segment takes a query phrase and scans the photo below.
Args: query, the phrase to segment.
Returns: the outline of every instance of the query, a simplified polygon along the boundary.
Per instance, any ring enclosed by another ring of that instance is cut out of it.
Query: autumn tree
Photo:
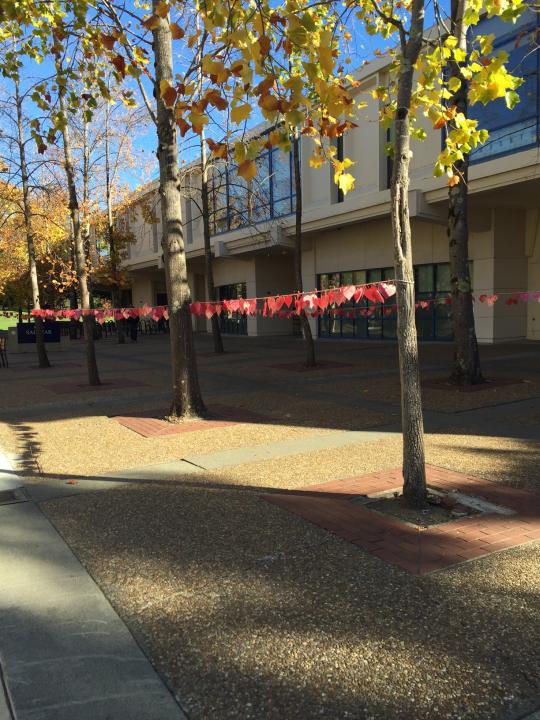
[[[30,166],[28,158],[28,143],[33,141],[27,134],[30,121],[26,113],[24,104],[29,92],[22,91],[19,75],[20,63],[13,63],[9,77],[13,90],[13,95],[6,98],[0,107],[5,129],[0,132],[0,139],[7,155],[4,160],[7,164],[7,170],[12,184],[15,180],[20,187],[20,216],[23,222],[26,239],[28,270],[32,307],[37,310],[41,309],[40,291],[37,268],[33,212],[31,196],[38,187],[35,172],[40,168],[40,163],[34,163]],[[39,368],[49,368],[50,364],[45,344],[44,324],[42,318],[38,316],[34,318],[35,326],[36,347]]]
[[[213,257],[211,242],[210,213],[210,188],[209,173],[211,166],[207,145],[207,141],[204,124],[199,133],[200,159],[200,178],[201,210],[205,259],[205,270],[207,297],[211,303],[217,300],[214,280]],[[204,55],[207,33],[203,32],[201,36],[198,45],[197,89],[199,98],[203,99],[204,91],[204,85],[202,69],[202,59]],[[221,333],[219,317],[214,313],[211,318],[212,335],[215,353],[220,354],[224,352],[223,338]],[[226,100],[222,98],[221,109],[225,109],[227,104]],[[195,25],[199,30],[199,22],[197,17]],[[225,145],[225,151],[221,154],[226,154],[227,146]],[[210,148],[214,142],[210,140]]]
[[[5,181],[0,181],[0,297],[11,304],[16,303],[17,306],[22,306],[29,298],[27,249],[25,240],[24,225],[22,218],[22,196],[20,188]]]
[[[66,98],[69,82],[78,79],[72,70],[65,67],[63,58],[65,51],[63,44],[64,33],[61,26],[55,30],[55,40],[51,48],[55,62],[55,73],[58,96],[58,110],[55,116],[55,125],[61,134],[64,158],[64,168],[68,190],[69,204],[73,234],[75,266],[78,280],[83,319],[87,369],[89,384],[94,386],[101,384],[97,364],[95,348],[95,318],[91,312],[91,301],[88,283],[88,257],[84,241],[79,196],[77,189],[71,134],[68,119],[68,104]]]
[[[97,88],[86,87],[85,95],[93,106],[89,108],[83,106],[82,111],[70,119],[73,130],[74,159],[82,202],[85,251],[90,261],[89,268],[93,283],[110,289],[112,307],[120,307],[122,290],[127,284],[127,277],[122,268],[122,260],[128,247],[133,241],[133,234],[121,232],[114,219],[123,211],[131,193],[125,177],[136,168],[138,184],[144,184],[145,175],[150,173],[142,153],[134,150],[134,142],[146,128],[146,115],[144,109],[131,107],[131,103],[124,104],[120,88],[107,77],[107,96],[94,98],[91,93]],[[125,342],[124,321],[116,321],[118,343]]]
[[[472,385],[484,382],[480,364],[480,357],[476,335],[469,259],[468,182],[469,154],[465,144],[462,154],[455,157],[448,195],[448,227],[450,274],[452,294],[452,315],[454,339],[454,355],[450,381],[459,385]],[[449,28],[441,18],[438,25],[440,31],[448,31],[455,40],[458,58],[450,58],[447,73],[449,78],[448,89],[451,94],[447,101],[449,112],[447,124],[448,132],[455,134],[460,132],[459,124],[462,118],[467,118],[471,100],[487,103],[504,93],[504,99],[510,111],[520,99],[517,90],[521,82],[520,78],[510,79],[503,70],[492,79],[492,87],[473,90],[473,97],[469,99],[469,80],[471,76],[470,64],[482,64],[493,50],[493,36],[478,35],[474,38],[467,38],[468,20],[476,11],[475,5],[468,0],[451,0]],[[502,12],[501,18],[510,21],[515,20],[520,9],[518,5],[509,4]],[[504,55],[498,54],[498,60],[506,61]]]

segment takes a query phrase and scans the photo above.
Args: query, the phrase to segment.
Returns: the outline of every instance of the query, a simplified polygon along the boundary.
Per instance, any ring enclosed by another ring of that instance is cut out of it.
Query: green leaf
[[[461,81],[459,78],[455,77],[451,77],[449,81],[448,82],[448,89],[453,93],[457,92],[461,86]]]
[[[520,97],[518,93],[512,90],[506,92],[505,97],[505,101],[508,109],[512,110],[520,101]]]

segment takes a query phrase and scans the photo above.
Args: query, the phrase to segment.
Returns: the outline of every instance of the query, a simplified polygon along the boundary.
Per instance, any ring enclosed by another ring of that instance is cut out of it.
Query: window
[[[152,222],[152,230],[153,252],[157,254],[159,245],[158,242],[158,226],[156,222]]]
[[[343,135],[336,138],[336,160],[343,163],[344,157],[344,140]],[[340,203],[344,202],[344,195],[343,191],[339,186],[335,185],[333,177],[333,170],[332,173],[332,182],[335,188],[334,192],[335,202]]]
[[[359,304],[351,301],[340,306],[340,315],[326,313],[318,319],[320,337],[371,339],[396,339],[397,317],[395,310],[395,296],[387,299],[384,304],[373,304],[363,299]],[[415,266],[416,299],[430,301],[426,308],[419,307],[416,312],[417,331],[419,339],[428,340],[452,340],[452,319],[451,306],[447,302],[450,292],[450,275],[448,263]],[[389,267],[359,271],[331,273],[318,275],[318,289],[325,290],[351,284],[356,285],[391,280],[394,276],[394,268]],[[364,311],[369,307],[371,311],[367,316]]]
[[[221,331],[224,333],[239,335],[247,335],[247,316],[238,313],[232,314],[223,313],[219,316]],[[219,300],[228,300],[246,297],[246,283],[236,283],[234,284],[219,286],[217,289]]]
[[[509,56],[507,66],[510,72],[523,77],[525,82],[517,89],[521,101],[511,111],[507,109],[504,99],[499,99],[484,106],[480,103],[473,104],[469,110],[470,117],[478,120],[480,128],[486,128],[489,132],[490,136],[485,144],[473,150],[470,155],[471,162],[480,162],[529,148],[538,145],[540,133],[540,54],[536,47],[536,40],[540,25],[540,15],[526,9],[515,26],[496,18],[483,19],[477,27],[477,31],[483,35],[494,33],[497,38],[494,44],[494,51],[506,51]]]
[[[419,339],[430,340],[451,340],[453,336],[452,327],[452,313],[451,306],[447,301],[450,295],[450,272],[448,263],[415,266],[416,301],[431,301],[426,308],[418,308],[416,314],[417,332]]]
[[[257,159],[257,173],[254,179],[248,182],[238,175],[236,166],[232,165],[227,167],[224,163],[214,168],[213,175],[210,184],[210,221],[211,233],[215,235],[290,214],[294,211],[294,190],[292,160],[292,154],[283,152],[276,147],[261,153]]]
[[[188,196],[185,200],[185,218],[186,240],[186,244],[193,244],[193,230],[192,207],[192,199]]]
[[[394,144],[394,130],[393,126],[386,129],[386,143],[385,147],[386,169],[386,188],[390,189],[391,185],[393,170],[393,156],[386,151],[389,149],[390,144]]]

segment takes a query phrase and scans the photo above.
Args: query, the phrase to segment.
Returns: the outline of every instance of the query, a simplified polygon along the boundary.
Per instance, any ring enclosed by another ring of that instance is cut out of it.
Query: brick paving
[[[161,418],[167,415],[167,410],[162,409],[139,412],[132,416],[114,416],[112,419],[125,427],[146,438],[167,436],[226,427],[243,423],[269,423],[269,419],[265,416],[260,415],[244,409],[235,408],[224,405],[212,405],[208,409],[210,415],[208,419],[185,421],[178,423],[171,423]]]
[[[416,575],[422,575],[540,539],[540,499],[538,495],[446,469],[428,465],[426,469],[428,485],[441,490],[454,491],[476,496],[514,511],[514,515],[503,515],[493,511],[457,519],[444,524],[421,528],[392,517],[381,514],[351,501],[361,495],[370,495],[402,487],[402,474],[400,469],[377,472],[362,476],[265,495],[266,500],[292,512],[350,542],[377,557]]]

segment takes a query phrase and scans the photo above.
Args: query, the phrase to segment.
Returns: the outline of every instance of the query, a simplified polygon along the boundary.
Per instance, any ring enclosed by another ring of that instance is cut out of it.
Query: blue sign
[[[35,331],[35,323],[17,323],[17,335],[19,344],[31,344],[36,342]],[[60,326],[57,322],[51,321],[43,321],[44,328],[45,342],[52,343],[60,343]]]

